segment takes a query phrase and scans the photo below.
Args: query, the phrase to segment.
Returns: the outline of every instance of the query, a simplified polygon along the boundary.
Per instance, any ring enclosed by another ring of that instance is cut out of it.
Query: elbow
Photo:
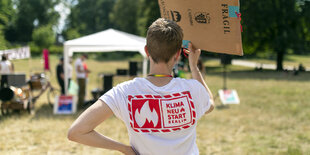
[[[211,102],[210,108],[209,109],[205,114],[211,113],[214,109],[214,104],[213,103],[215,102]]]
[[[71,141],[76,141],[77,138],[77,134],[75,130],[73,129],[75,128],[70,128],[67,134],[67,139]]]
[[[209,110],[211,113],[214,109],[214,104],[212,103]]]

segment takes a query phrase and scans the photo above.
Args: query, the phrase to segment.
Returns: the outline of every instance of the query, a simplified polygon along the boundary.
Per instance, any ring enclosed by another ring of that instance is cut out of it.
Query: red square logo
[[[160,119],[161,114],[159,106],[159,100],[157,99],[132,99],[132,111],[134,123],[134,127],[137,128],[161,128],[161,117]]]
[[[186,91],[186,92],[177,93],[163,96],[157,95],[138,95],[134,96],[130,95],[128,97],[128,107],[130,119],[130,124],[134,131],[139,132],[171,132],[186,129],[195,124],[196,115],[195,108],[190,92]]]

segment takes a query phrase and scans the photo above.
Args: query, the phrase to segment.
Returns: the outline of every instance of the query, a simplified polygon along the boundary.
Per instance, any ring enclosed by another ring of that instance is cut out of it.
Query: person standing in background
[[[56,68],[56,74],[58,83],[61,89],[61,93],[62,95],[65,94],[64,81],[64,67],[63,62],[64,64],[63,59],[63,58],[62,56],[59,60],[59,63]]]
[[[86,84],[86,76],[89,71],[88,69],[85,69],[83,64],[86,59],[87,59],[87,55],[86,54],[82,54],[75,62],[75,66],[76,76],[79,88],[78,95],[78,107],[81,108],[83,107],[85,98],[86,90],[85,92]]]
[[[3,75],[12,74],[14,72],[14,68],[13,64],[9,61],[7,55],[4,55],[3,53],[2,58],[0,64],[0,71],[1,79],[0,88],[3,88],[5,84],[8,81],[7,76],[1,76]]]
[[[72,77],[73,72],[72,63],[72,57],[70,57],[69,60],[69,64],[67,66],[68,80],[68,88],[70,88],[70,85]]]
[[[89,72],[86,72],[86,80],[85,91],[87,92],[87,87],[89,80],[88,75],[90,72],[90,70],[89,70],[87,65],[85,61],[83,63],[84,70],[87,70]],[[87,93],[85,95],[87,99]]]

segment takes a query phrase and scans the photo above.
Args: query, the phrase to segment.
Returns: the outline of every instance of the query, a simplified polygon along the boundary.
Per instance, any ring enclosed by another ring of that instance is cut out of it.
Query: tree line
[[[22,45],[29,44],[39,49],[52,47],[60,36],[67,40],[90,34],[110,28],[114,28],[123,31],[145,37],[147,28],[152,22],[160,16],[159,8],[157,0],[0,0],[0,49],[8,48]],[[267,1],[251,0],[240,0],[243,30],[242,36],[245,55],[253,56],[258,55],[275,56],[278,70],[283,70],[283,61],[285,54],[291,53],[300,54],[305,54],[309,53],[310,47],[310,0],[271,0]],[[54,8],[60,3],[69,8],[70,12],[66,20],[66,24],[62,32],[56,32],[60,15]]]

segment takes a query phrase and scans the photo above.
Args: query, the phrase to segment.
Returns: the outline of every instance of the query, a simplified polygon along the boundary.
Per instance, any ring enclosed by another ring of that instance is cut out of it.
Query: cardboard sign
[[[219,90],[219,94],[221,102],[224,104],[239,104],[240,102],[238,95],[236,90],[221,90],[223,89]]]
[[[212,52],[221,53],[231,54],[236,55],[243,55],[242,43],[241,36],[241,26],[240,22],[241,18],[241,14],[239,12],[239,0],[158,0],[160,8],[161,13],[161,17],[175,21],[183,30],[184,36],[184,40],[189,40],[198,48]]]
[[[54,105],[54,114],[74,114],[76,111],[76,104],[74,96],[67,96],[64,95],[60,96],[56,96],[55,102]]]

